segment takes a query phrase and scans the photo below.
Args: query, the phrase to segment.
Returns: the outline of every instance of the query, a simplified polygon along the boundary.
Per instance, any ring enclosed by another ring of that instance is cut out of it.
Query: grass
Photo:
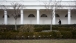
[[[76,43],[76,39],[58,39],[60,40],[54,39],[47,39],[43,40],[0,40],[0,43]]]

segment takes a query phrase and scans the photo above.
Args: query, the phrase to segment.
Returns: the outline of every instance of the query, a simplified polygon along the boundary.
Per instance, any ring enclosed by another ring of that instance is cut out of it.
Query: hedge
[[[75,40],[76,38],[76,30],[74,30],[72,31],[73,37]]]
[[[70,38],[75,39],[76,39],[76,27],[75,29],[76,26],[74,25],[75,26],[71,25],[73,26],[69,25],[65,26],[66,25],[62,26],[64,25],[56,25],[52,27],[53,30],[57,30],[58,31],[46,32],[40,32],[43,30],[49,30],[50,29],[50,25],[34,25],[35,29],[34,28],[34,32],[21,32],[17,30],[17,31],[13,29],[10,28],[14,28],[14,25],[10,26],[12,27],[8,26],[4,25],[5,26],[0,26],[0,39],[47,39],[45,38],[49,39],[47,38],[54,39],[61,39],[59,38],[66,39],[72,39]],[[19,25],[18,28],[20,27]],[[9,28],[9,29],[8,30],[8,28]]]
[[[57,39],[62,38],[62,36],[60,32],[58,31],[53,31],[52,34],[53,39],[54,38],[59,38]]]
[[[60,31],[62,32],[57,31],[54,31],[50,32],[6,32],[0,33],[0,39],[47,39],[45,38],[50,39],[62,39],[60,38],[65,39],[65,38],[69,39],[73,37],[72,32],[68,31]],[[74,36],[75,36],[75,35],[74,34]]]
[[[68,38],[69,39],[73,37],[73,35],[71,31],[61,31],[62,37],[62,38],[67,39]]]
[[[54,30],[65,31],[73,31],[71,30],[76,29],[76,25],[53,25],[52,29]],[[34,28],[34,32],[41,32],[43,30],[50,30],[50,25],[33,25],[35,29]],[[14,29],[14,25],[0,25],[0,33],[1,31],[4,32],[13,31],[11,32],[16,31]],[[17,25],[17,28],[21,28],[19,27],[23,26],[25,25]],[[18,31],[18,30],[17,29],[17,31]]]

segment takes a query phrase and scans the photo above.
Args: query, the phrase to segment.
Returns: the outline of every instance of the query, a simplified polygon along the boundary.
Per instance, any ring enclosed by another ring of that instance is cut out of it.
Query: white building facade
[[[17,24],[51,24],[52,22],[53,25],[58,24],[59,18],[61,20],[62,24],[76,24],[76,1],[72,0],[68,0],[70,1],[66,0],[68,1],[64,0],[60,1],[62,0],[55,0],[51,1],[47,0],[0,0],[0,24],[10,25],[11,24],[15,24],[15,20],[11,14],[14,12],[12,7],[11,4],[12,3],[18,3],[23,5],[25,6],[21,9],[20,10],[20,14],[19,12],[20,16],[17,20]],[[5,5],[6,6],[6,10],[3,10],[2,5]]]

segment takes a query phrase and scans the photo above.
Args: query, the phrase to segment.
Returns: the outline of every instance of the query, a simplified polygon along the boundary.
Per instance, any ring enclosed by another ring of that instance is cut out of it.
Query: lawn
[[[43,39],[45,40],[39,39],[41,40],[0,40],[0,43],[76,43],[76,39]]]

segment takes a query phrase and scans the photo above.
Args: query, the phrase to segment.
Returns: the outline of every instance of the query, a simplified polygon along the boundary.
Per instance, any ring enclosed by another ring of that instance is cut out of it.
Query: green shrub
[[[76,38],[76,30],[74,30],[72,31],[73,37],[75,40]]]
[[[37,32],[41,32],[43,30],[50,30],[50,26],[48,25],[36,25],[34,31]]]
[[[71,36],[73,36],[71,31],[61,31],[62,37],[62,38],[66,38],[64,39],[68,38],[69,39],[73,37]]]
[[[49,39],[54,38],[61,38],[61,33],[59,32],[36,32],[33,34],[37,37],[35,38],[44,38],[42,39],[49,38],[47,39],[51,38]],[[39,36],[41,37],[38,37]]]
[[[33,34],[35,33],[32,32],[25,32],[25,36],[26,35],[28,39],[32,39],[33,38]]]
[[[34,32],[33,37],[33,38],[37,39],[41,38],[40,32]]]
[[[9,37],[12,39],[16,39],[17,37],[18,32],[10,32],[11,34]]]
[[[74,29],[66,27],[65,27],[61,27],[57,29],[60,31],[72,31]]]
[[[49,33],[47,32],[41,32],[39,33],[42,39],[43,38],[48,38],[49,37]]]
[[[52,38],[61,38],[62,37],[60,32],[58,31],[52,31]]]
[[[58,27],[57,26],[53,26],[52,29],[54,30],[58,30]]]
[[[75,29],[76,26],[74,25],[56,25],[52,27],[53,30],[57,30],[58,31],[46,32],[40,32],[43,30],[49,30],[50,29],[50,25],[18,25],[18,30],[16,30],[18,31],[14,30],[14,25],[3,25],[1,26],[0,27],[0,39],[24,39],[22,38],[27,39],[37,38],[35,39],[40,38],[45,38],[43,39],[47,38],[51,38],[51,39],[55,38],[59,39],[57,38],[64,38],[62,39],[67,38],[69,39],[70,38],[75,38],[76,40],[76,27]],[[59,31],[60,31],[60,32],[59,33]]]
[[[61,31],[60,33],[59,31],[52,31],[52,32],[2,32],[0,33],[0,39],[33,39],[34,38],[34,39],[38,39],[39,38],[39,39],[41,38],[42,39],[48,38],[48,39],[50,38],[50,39],[55,39],[56,38],[57,39],[63,38],[64,39],[64,38],[67,38],[69,39],[72,38],[72,36],[73,36],[73,38],[76,38],[75,36],[76,36],[76,33],[75,32],[71,32],[71,31]],[[73,34],[73,35],[72,35]]]
[[[18,28],[19,32],[34,32],[34,28],[35,29],[33,25],[23,25],[25,26],[20,26],[19,30]]]
[[[40,27],[41,28],[38,27],[33,30],[36,32],[40,32],[44,29]]]
[[[1,39],[16,39],[18,34],[18,32],[2,32],[0,35],[1,35]]]

